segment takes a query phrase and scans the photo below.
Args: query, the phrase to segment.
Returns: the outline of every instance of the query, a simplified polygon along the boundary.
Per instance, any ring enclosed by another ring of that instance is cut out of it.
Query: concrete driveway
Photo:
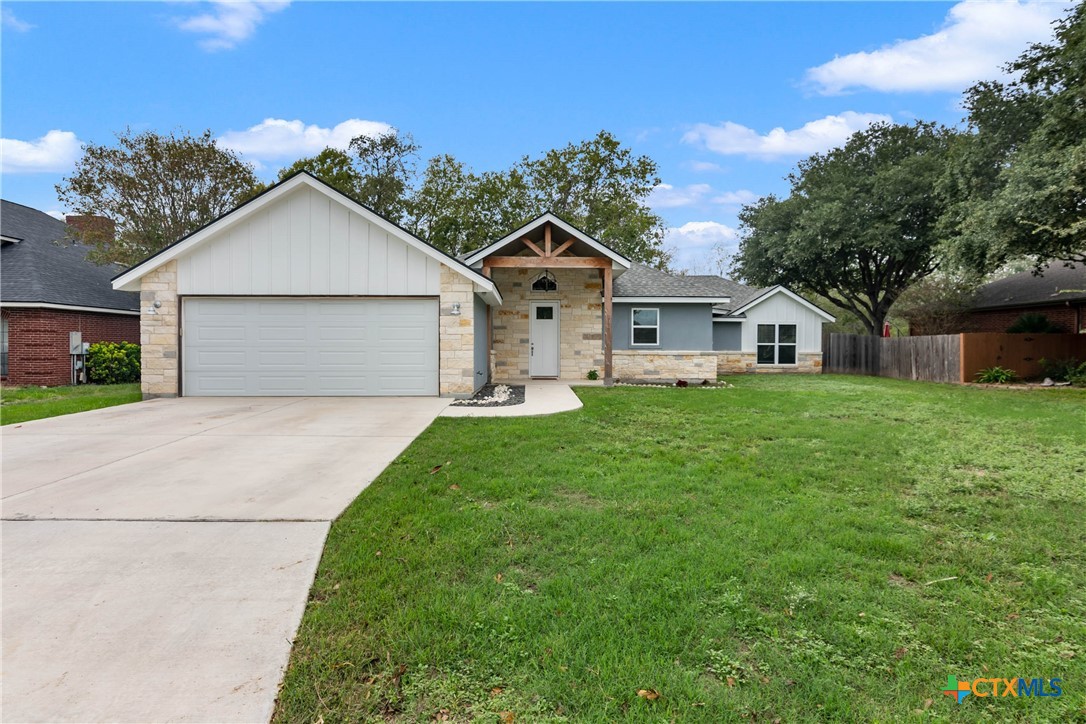
[[[268,720],[330,523],[444,408],[448,401],[431,398],[188,398],[151,401],[2,428],[3,666],[2,716],[5,721],[151,721],[253,722]]]

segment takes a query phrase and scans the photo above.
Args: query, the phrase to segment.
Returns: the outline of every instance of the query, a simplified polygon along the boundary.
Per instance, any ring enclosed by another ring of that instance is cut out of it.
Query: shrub
[[[86,358],[87,371],[89,381],[96,384],[116,384],[138,382],[140,378],[140,345],[125,342],[99,342],[90,345]]]
[[[677,387],[687,387],[689,383],[688,382],[688,381],[682,379],[678,379],[675,383]]]
[[[599,380],[599,375],[598,370],[594,369],[588,371],[587,376],[587,380]]]
[[[1042,359],[1038,361],[1046,376],[1056,381],[1066,381],[1077,385],[1086,383],[1086,362],[1080,362],[1074,358],[1055,360]]]
[[[1037,313],[1027,313],[1020,316],[1007,330],[1008,333],[1060,333],[1064,331],[1062,327],[1049,321],[1045,315]]]
[[[1017,379],[1017,375],[1015,371],[998,366],[994,366],[982,370],[976,374],[976,382],[984,384],[1003,384],[1012,382]]]

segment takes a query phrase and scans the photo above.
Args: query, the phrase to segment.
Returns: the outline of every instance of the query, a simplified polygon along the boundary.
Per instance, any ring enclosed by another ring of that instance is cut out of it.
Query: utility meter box
[[[81,332],[69,332],[70,346],[70,355],[79,355],[84,353]]]

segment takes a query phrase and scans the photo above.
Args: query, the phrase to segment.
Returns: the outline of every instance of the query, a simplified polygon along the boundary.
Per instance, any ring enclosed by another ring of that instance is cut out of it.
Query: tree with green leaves
[[[670,257],[663,245],[664,228],[662,220],[646,204],[647,196],[660,183],[657,164],[648,156],[636,156],[608,131],[601,131],[594,138],[547,152],[537,159],[524,157],[518,166],[527,180],[530,196],[537,208],[554,212],[631,259],[660,268],[668,267]]]
[[[280,170],[278,176],[280,181],[302,171],[306,171],[345,194],[353,198],[362,198],[363,175],[354,167],[352,157],[340,149],[327,147],[315,156],[301,159]]]
[[[971,133],[959,138],[944,184],[945,191],[961,200],[952,206],[945,220],[951,256],[963,267],[977,274],[987,273],[1016,258],[1029,257],[1038,270],[1050,260],[1086,262],[1086,73],[1086,3],[1080,3],[1056,24],[1055,41],[1049,44],[1035,44],[1006,67],[1013,79],[1007,82],[985,81],[968,89],[965,99]]]
[[[376,136],[360,135],[351,140],[349,148],[355,157],[354,165],[360,179],[356,199],[383,216],[397,223],[403,222],[408,208],[410,193],[414,182],[419,148],[409,133],[400,134],[395,128]]]
[[[149,131],[136,134],[128,130],[117,135],[117,145],[86,144],[72,174],[55,187],[59,198],[73,213],[108,217],[115,223],[115,233],[101,225],[84,230],[81,240],[93,247],[88,257],[99,263],[134,264],[213,220],[247,198],[258,183],[251,165],[243,161],[233,152],[218,145],[209,130],[198,136],[181,133],[160,134]]]
[[[733,273],[754,285],[782,285],[819,294],[856,316],[869,334],[879,335],[889,310],[904,290],[939,268],[939,222],[947,207],[945,197],[932,191],[937,180],[943,176],[953,132],[933,124],[919,122],[912,125],[877,124],[853,135],[842,147],[805,159],[789,177],[791,192],[789,198],[766,197],[741,209],[741,244],[733,265]]]

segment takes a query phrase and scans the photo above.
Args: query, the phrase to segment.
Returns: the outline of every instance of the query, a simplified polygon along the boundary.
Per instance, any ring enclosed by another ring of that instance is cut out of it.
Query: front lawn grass
[[[61,386],[42,388],[37,386],[21,387],[4,387],[0,392],[0,425],[6,425],[140,401],[141,397],[140,386],[135,384]]]
[[[1076,390],[1008,391],[845,376],[732,377],[735,389],[579,389],[583,410],[542,418],[439,418],[333,523],[275,713],[279,722],[497,720],[525,721],[893,721],[913,718],[1054,721],[1086,718],[1086,395]],[[939,694],[949,676],[1062,678],[1061,698],[968,698],[961,704]]]

